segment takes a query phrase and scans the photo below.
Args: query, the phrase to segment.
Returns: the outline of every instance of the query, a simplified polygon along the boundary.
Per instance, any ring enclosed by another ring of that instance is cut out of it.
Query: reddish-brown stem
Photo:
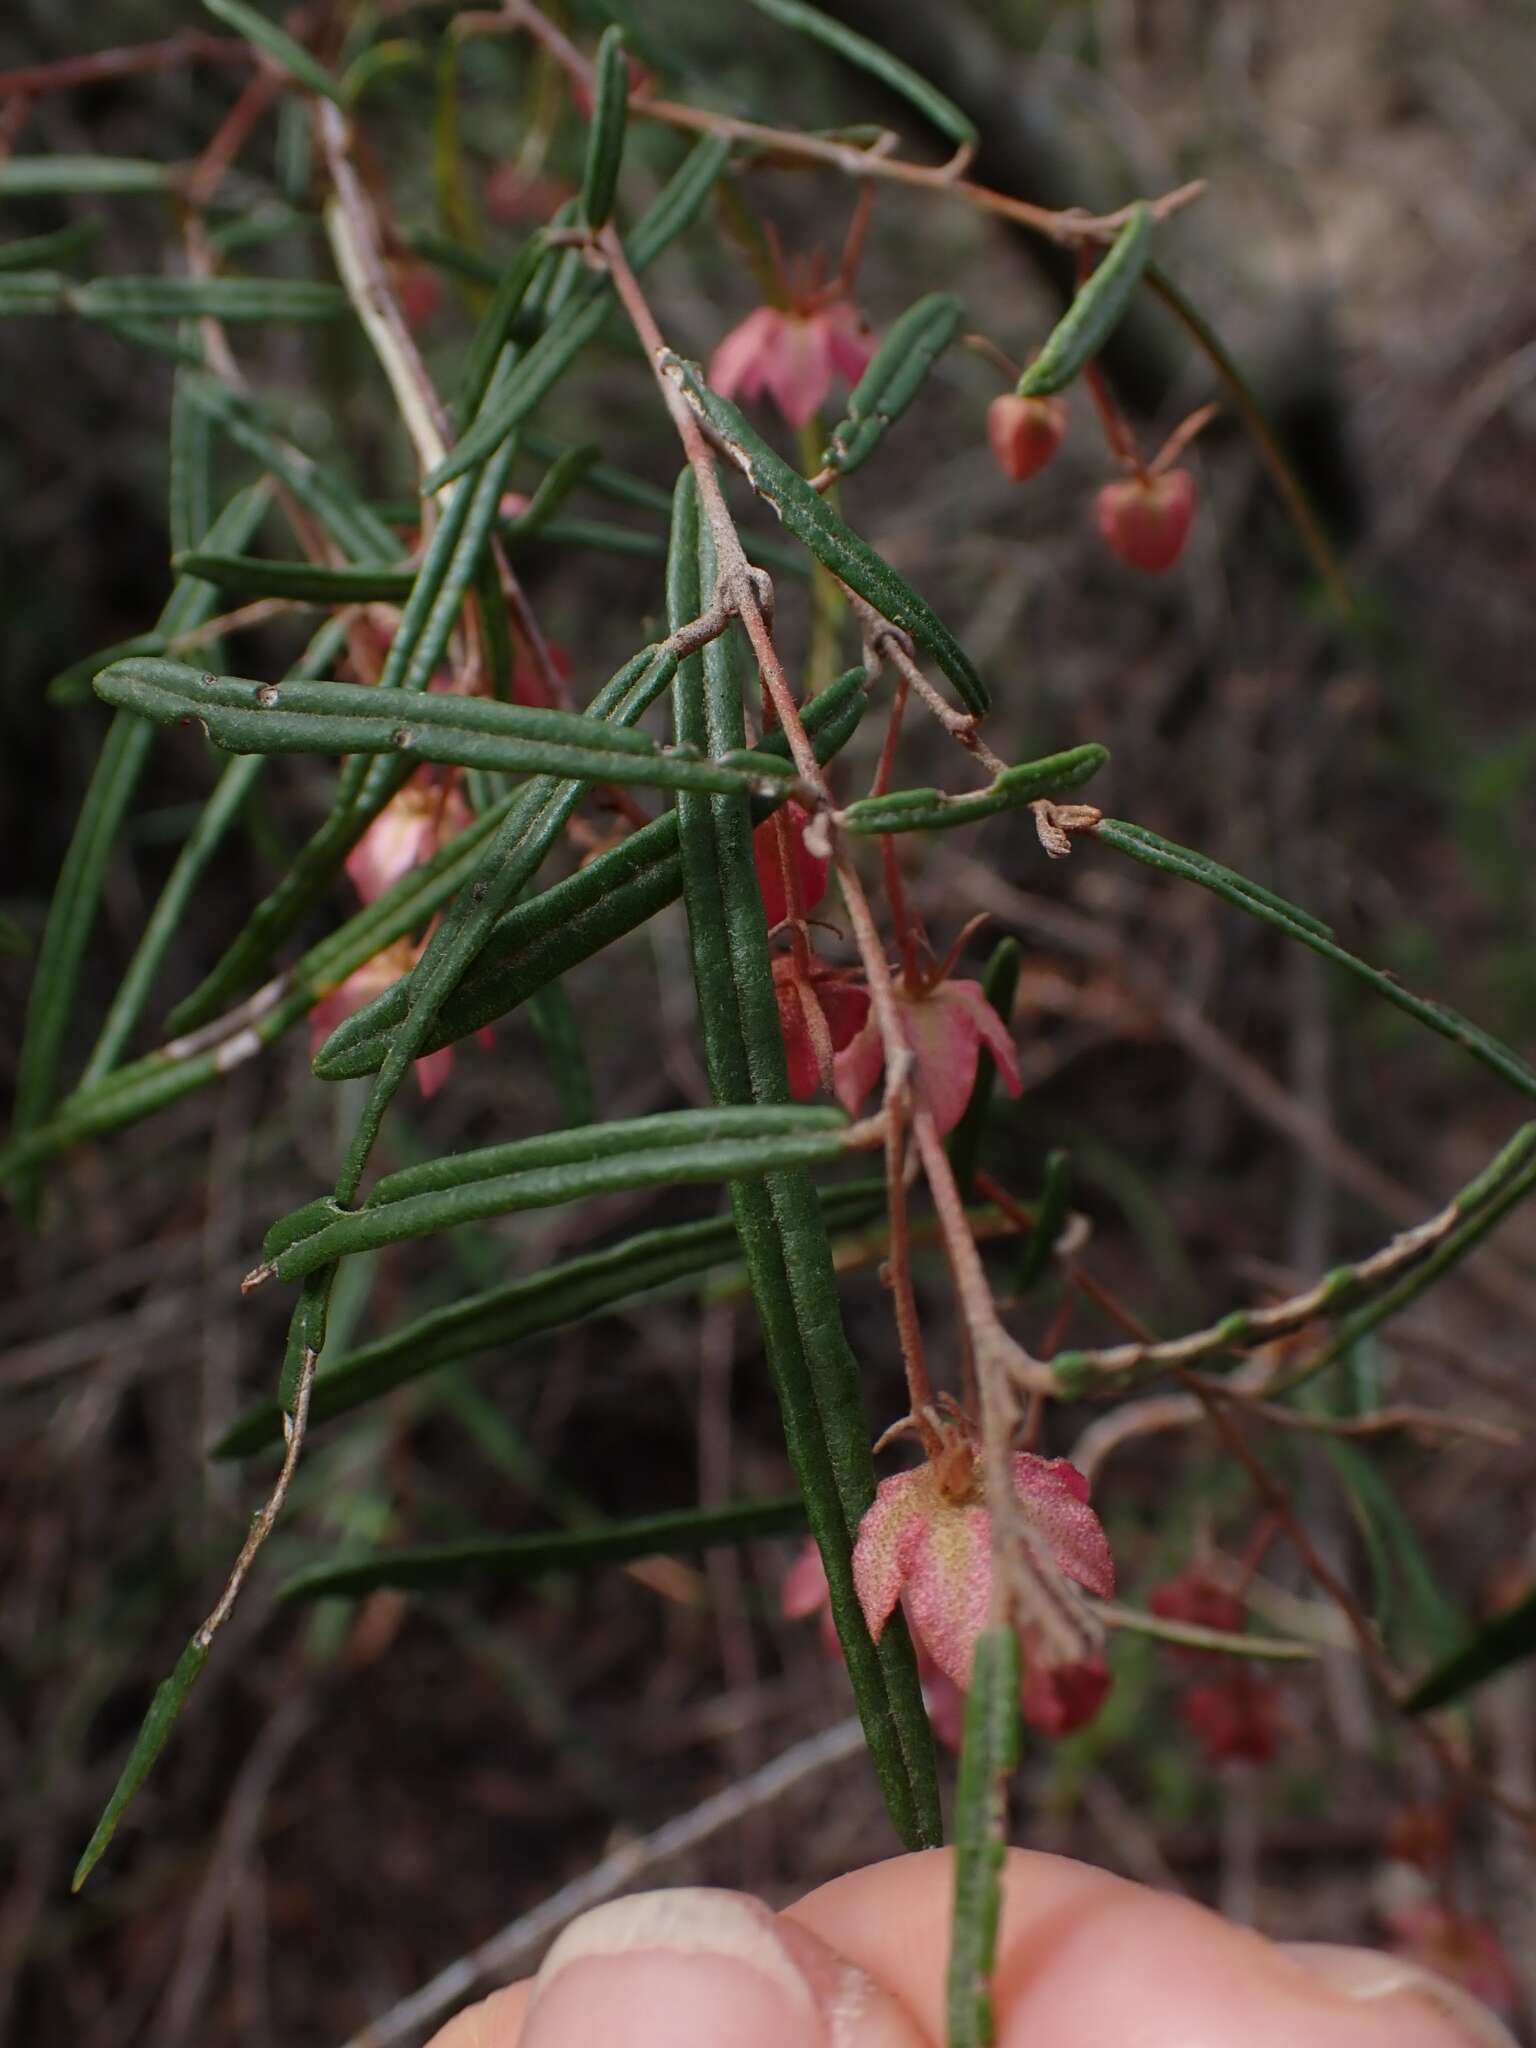
[[[1084,368],[1082,376],[1093,400],[1111,456],[1143,481],[1147,481],[1147,472],[1129,426],[1120,411],[1096,362],[1090,361]]]
[[[114,79],[174,69],[186,63],[249,64],[258,60],[258,53],[244,39],[218,36],[196,30],[185,30],[160,41],[92,52],[86,55],[0,72],[0,100],[14,95],[28,97],[87,87]]]

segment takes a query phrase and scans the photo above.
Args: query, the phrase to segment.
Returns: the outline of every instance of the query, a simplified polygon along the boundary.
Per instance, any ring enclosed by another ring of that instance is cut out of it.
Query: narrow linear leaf
[[[572,1128],[592,1124],[596,1118],[595,1092],[580,1025],[563,982],[555,978],[533,996],[529,1004],[530,1019],[537,1034],[554,1087],[563,1122]]]
[[[110,725],[61,870],[43,936],[30,995],[18,1070],[13,1135],[20,1139],[43,1123],[54,1101],[85,952],[94,927],[113,847],[152,742],[152,728],[122,713]],[[170,637],[211,616],[216,592],[200,579],[180,579],[157,621],[157,631]],[[213,528],[222,545],[239,547],[265,512],[266,494],[258,489],[238,493]],[[35,1217],[39,1190],[35,1174],[26,1174],[13,1189],[23,1213]]]
[[[997,1063],[984,1044],[979,1053],[975,1079],[967,1105],[949,1140],[949,1152],[957,1183],[967,1200],[973,1195],[977,1162],[992,1103]],[[1004,938],[995,949],[984,971],[982,985],[987,1002],[1010,1029],[1022,955],[1016,939]]]
[[[1077,293],[1067,313],[1055,327],[1034,362],[1026,368],[1017,385],[1019,396],[1045,396],[1062,390],[1100,352],[1127,309],[1144,272],[1150,252],[1152,217],[1146,205],[1138,203],[1105,257]]]
[[[78,1892],[112,1840],[124,1812],[146,1778],[164,1746],[189,1693],[207,1660],[208,1647],[196,1634],[187,1645],[169,1677],[158,1686],[116,1786],[72,1875],[71,1890]]]
[[[914,830],[944,830],[980,821],[1004,811],[1023,808],[1040,798],[1078,788],[1098,773],[1110,757],[1104,746],[1089,743],[1031,763],[1019,764],[1000,773],[986,789],[957,796],[928,787],[900,790],[855,801],[842,812],[839,820],[848,830],[861,835],[886,834]]]
[[[991,702],[986,687],[959,643],[917,592],[830,508],[806,480],[769,446],[734,405],[709,389],[698,366],[668,352],[659,363],[720,448],[776,513],[787,531],[892,624],[909,633],[938,662],[971,712],[983,714]]]
[[[336,319],[350,314],[351,308],[342,288],[329,282],[302,279],[233,277],[108,276],[67,289],[63,306],[86,318],[117,321],[175,319],[209,316],[228,322],[272,320],[307,321]]]
[[[413,1590],[484,1580],[515,1582],[663,1553],[691,1553],[803,1529],[806,1515],[798,1495],[664,1514],[569,1531],[501,1539],[481,1539],[380,1553],[352,1562],[312,1566],[297,1573],[277,1590],[280,1601],[358,1596],[383,1585]]]
[[[1536,1654],[1536,1591],[1486,1624],[1466,1645],[1431,1670],[1404,1702],[1409,1713],[1421,1713],[1453,1703],[1476,1686]]]
[[[146,1006],[157,973],[180,928],[195,888],[229,829],[246,804],[265,765],[263,757],[251,755],[228,763],[177,857],[113,1000],[78,1086],[87,1092],[115,1067]],[[327,621],[295,664],[301,673],[324,672],[345,646],[345,628],[340,622]]]
[[[461,1299],[413,1320],[326,1363],[315,1380],[310,1412],[312,1429],[432,1372],[485,1351],[504,1352],[526,1339],[599,1315],[637,1296],[693,1281],[739,1258],[739,1244],[733,1219],[724,1216],[637,1233],[617,1244]],[[850,1228],[864,1224],[884,1209],[884,1181],[859,1180],[821,1190],[819,1200],[829,1227]],[[281,1442],[281,1413],[274,1401],[247,1410],[209,1451],[214,1458],[243,1457]]]
[[[581,780],[604,780],[664,788],[753,792],[768,780],[793,780],[793,769],[767,756],[752,762],[744,748],[737,760],[701,760],[664,749],[647,735],[576,714],[449,694],[412,697],[408,707],[376,685],[303,681],[263,684],[249,679],[219,676],[148,656],[117,663],[96,677],[96,691],[103,700],[160,725],[196,721],[216,746],[238,753],[322,753],[342,756],[389,755],[416,765],[433,762]]]
[[[1015,1633],[1010,1627],[988,1627],[977,1640],[968,1694],[955,1811],[954,1885],[947,1987],[947,2048],[990,2048],[995,2036],[992,1985],[1006,1855],[1006,1787],[1020,1757],[1019,1656]]]
[[[492,269],[491,280],[495,288],[466,353],[456,408],[462,422],[472,419],[481,405],[532,286],[553,253],[544,230],[535,230],[512,263],[503,272]]]
[[[408,598],[416,580],[416,568],[383,563],[334,568],[304,560],[276,560],[244,554],[217,553],[193,547],[172,557],[178,573],[198,576],[233,595],[248,598],[281,598],[319,605],[342,605],[375,601],[396,603]]]
[[[628,59],[623,32],[616,26],[610,26],[600,39],[595,64],[594,108],[587,140],[581,200],[582,215],[589,229],[596,231],[606,224],[612,209],[622,157],[627,119],[628,89]]]
[[[67,263],[93,246],[103,232],[103,222],[95,216],[72,223],[61,229],[0,244],[0,272],[47,270]]]
[[[803,0],[752,0],[752,4],[773,20],[822,44],[908,101],[942,133],[959,146],[973,146],[979,137],[973,123],[954,103],[909,66],[876,43]]]
[[[807,1174],[781,1171],[762,1181],[735,1178],[729,1192],[792,1464],[825,1569],[833,1615],[873,1762],[895,1831],[907,1846],[935,1843],[942,1835],[932,1740],[909,1636],[896,1619],[874,1645],[852,1580],[852,1543],[875,1487],[859,1367],[847,1342],[826,1226]],[[785,1105],[789,1098],[786,1062],[752,846],[753,816],[742,797],[685,795],[677,799],[678,845],[701,1027],[712,1096],[720,1104]],[[740,747],[744,734],[742,701],[728,636],[679,664],[672,698],[677,739],[719,756]],[[712,542],[699,516],[695,478],[685,470],[675,491],[667,601],[673,627],[693,614],[716,578]]]
[[[523,540],[535,537],[544,532],[553,516],[594,464],[600,451],[594,442],[565,450],[541,479],[525,510],[516,516],[504,529],[510,540]]]
[[[495,1217],[639,1188],[699,1184],[768,1173],[781,1166],[829,1165],[846,1156],[847,1146],[842,1131],[807,1130],[799,1134],[665,1146],[474,1181],[347,1212],[277,1254],[272,1263],[277,1277],[286,1282],[307,1278],[341,1258]]]
[[[1449,1007],[1415,996],[1388,974],[1341,948],[1319,921],[1202,856],[1123,820],[1104,819],[1094,828],[1096,838],[1146,864],[1194,882],[1299,941],[1365,983],[1388,1002],[1459,1047],[1526,1096],[1536,1097],[1536,1071],[1505,1045]]]
[[[306,48],[245,0],[202,0],[206,9],[269,56],[299,83],[339,105],[344,104],[341,88],[332,76]]]
[[[847,476],[872,455],[888,430],[916,398],[934,362],[952,341],[966,313],[962,302],[950,293],[932,293],[917,301],[893,325],[851,393],[844,418],[833,431],[822,461]]]
[[[0,199],[74,194],[112,196],[159,195],[173,188],[174,167],[143,160],[97,155],[61,155],[13,156],[0,165]]]

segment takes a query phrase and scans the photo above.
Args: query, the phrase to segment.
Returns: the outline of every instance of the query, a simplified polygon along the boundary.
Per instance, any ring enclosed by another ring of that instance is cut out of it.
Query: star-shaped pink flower
[[[942,1137],[960,1121],[972,1092],[982,1045],[992,1053],[1002,1085],[1016,1098],[1022,1091],[1015,1048],[1008,1026],[988,1001],[981,984],[972,980],[945,980],[915,996],[898,983],[895,991],[902,1030],[915,1058],[917,1084]],[[837,1095],[850,1115],[855,1115],[884,1067],[884,1047],[873,1012],[859,1032],[838,1055],[834,1065]]]
[[[934,1463],[882,1480],[860,1527],[853,1558],[855,1584],[871,1634],[877,1641],[899,1598],[904,1603],[914,1632],[941,1671],[962,1690],[968,1685],[976,1641],[989,1620],[992,1584],[990,1511],[973,1486],[963,1498],[948,1492]],[[1102,1525],[1088,1502],[1088,1483],[1070,1463],[1018,1452],[1011,1461],[1018,1505],[1060,1571],[1102,1598],[1114,1590],[1114,1564]]]
[[[723,338],[709,364],[708,381],[722,397],[754,399],[766,391],[791,426],[805,425],[820,409],[837,374],[852,386],[863,374],[873,353],[873,340],[859,313],[844,299],[806,313],[762,305]]]

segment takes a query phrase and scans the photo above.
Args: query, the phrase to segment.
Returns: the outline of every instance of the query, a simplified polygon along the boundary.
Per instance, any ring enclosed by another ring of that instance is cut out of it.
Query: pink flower
[[[1007,1026],[988,1001],[980,983],[972,980],[942,981],[915,996],[898,983],[895,992],[903,1032],[915,1058],[917,1084],[942,1137],[960,1121],[970,1097],[983,1044],[990,1050],[1005,1089],[1016,1098],[1022,1091],[1014,1044]],[[873,1014],[835,1059],[836,1093],[850,1115],[855,1115],[884,1067],[884,1046]]]
[[[1259,1677],[1246,1667],[1240,1667],[1227,1678],[1191,1687],[1184,1697],[1182,1715],[1186,1724],[1198,1738],[1210,1762],[1237,1760],[1259,1764],[1269,1761],[1275,1753],[1283,1727],[1279,1692],[1272,1682]]]
[[[1196,490],[1193,476],[1185,469],[1173,469],[1162,474],[1129,478],[1103,486],[1098,495],[1095,514],[1100,535],[1113,552],[1132,565],[1152,574],[1169,569],[1182,552],[1195,510]]]
[[[420,951],[409,937],[403,937],[365,962],[314,1006],[309,1013],[311,1056],[337,1026],[413,969]],[[430,1098],[442,1085],[453,1065],[453,1047],[444,1047],[415,1061],[416,1077],[424,1097]]]
[[[364,904],[372,903],[404,876],[464,830],[470,822],[470,811],[457,786],[435,781],[433,769],[421,768],[371,823],[347,857],[346,870]]]
[[[827,891],[830,871],[830,856],[811,853],[805,842],[806,830],[811,821],[810,813],[792,798],[779,815],[787,819],[791,855],[798,883],[801,912],[808,913],[820,904]],[[785,886],[778,818],[768,818],[753,833],[754,860],[767,923],[771,929],[784,922],[790,915]]]
[[[809,978],[800,978],[792,955],[775,955],[772,967],[781,1031],[784,1039],[791,1096],[798,1101],[809,1100],[823,1083],[821,1051],[829,1053],[834,1070],[837,1058],[865,1024],[870,1005],[869,991],[857,977],[812,959]]]
[[[962,1694],[968,1685],[976,1641],[989,1619],[992,1587],[990,1511],[980,1496],[979,1468],[972,1462],[968,1481],[955,1493],[954,1459],[945,1459],[943,1471],[933,1462],[882,1481],[862,1522],[853,1553],[854,1581],[871,1635],[877,1640],[899,1598],[905,1607],[917,1644]],[[1016,1495],[1026,1521],[1059,1571],[1103,1598],[1114,1589],[1114,1564],[1101,1523],[1088,1503],[1088,1483],[1070,1463],[1019,1452],[1011,1459]],[[1066,1732],[1097,1710],[1108,1684],[1107,1668],[1096,1654],[1054,1668],[1030,1654],[1023,1692],[1025,1714],[1049,1732]]]
[[[1067,429],[1067,414],[1064,402],[1058,398],[1035,398],[1007,392],[990,401],[987,418],[987,439],[992,452],[1004,474],[1013,482],[1022,482],[1042,470],[1054,457]]]
[[[859,313],[845,300],[835,300],[816,311],[803,312],[762,305],[721,340],[709,364],[708,381],[723,397],[755,399],[766,390],[791,426],[801,427],[821,409],[836,374],[852,385],[861,377],[873,353],[873,340]]]
[[[1517,1984],[1512,1964],[1494,1932],[1485,1922],[1460,1913],[1445,1904],[1427,1900],[1398,1907],[1386,1916],[1392,1952],[1454,1982],[1505,2016],[1512,2014],[1517,1995]]]

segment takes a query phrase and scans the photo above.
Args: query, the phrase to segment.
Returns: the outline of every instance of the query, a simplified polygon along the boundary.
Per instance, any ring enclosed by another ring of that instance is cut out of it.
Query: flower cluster
[[[958,1748],[976,1641],[989,1620],[992,1594],[991,1511],[985,1500],[979,1464],[966,1441],[952,1436],[941,1456],[882,1481],[860,1527],[852,1558],[855,1586],[870,1633],[877,1641],[899,1603],[912,1631],[931,1719],[941,1739]],[[1056,1570],[1098,1596],[1108,1598],[1114,1591],[1114,1565],[1103,1527],[1088,1501],[1088,1483],[1070,1463],[1018,1452],[1011,1461],[1016,1508]],[[1026,1720],[1046,1734],[1061,1736],[1085,1724],[1097,1713],[1111,1684],[1107,1662],[1096,1650],[1068,1663],[1051,1661],[1039,1643],[1028,1638],[1020,1704]],[[835,1649],[825,1578],[814,1544],[808,1544],[783,1582],[780,1605],[788,1618],[820,1614],[824,1643]]]

